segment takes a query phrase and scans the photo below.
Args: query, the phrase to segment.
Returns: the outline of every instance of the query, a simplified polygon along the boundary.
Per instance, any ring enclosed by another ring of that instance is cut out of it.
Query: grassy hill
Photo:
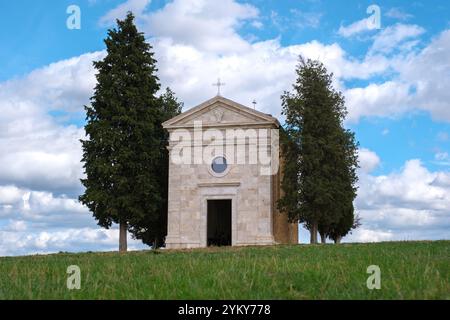
[[[370,244],[311,245],[227,248],[215,248],[174,251],[161,250],[156,253],[149,251],[131,252],[126,254],[108,253],[60,254],[42,256],[12,257],[0,258],[0,299],[450,299],[450,241],[429,242],[390,242]],[[81,290],[68,290],[66,286],[67,277],[66,270],[69,265],[78,265],[81,270]],[[381,290],[369,290],[365,284],[369,275],[366,271],[369,265],[378,265],[381,269]]]

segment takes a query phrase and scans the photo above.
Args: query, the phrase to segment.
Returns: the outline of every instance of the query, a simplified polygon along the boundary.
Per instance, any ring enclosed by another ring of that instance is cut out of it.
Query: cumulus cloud
[[[359,188],[355,204],[356,213],[360,216],[362,225],[344,238],[343,242],[367,242],[417,240],[434,240],[450,238],[450,172],[440,171],[433,172],[424,167],[421,161],[417,159],[407,160],[401,170],[389,174],[376,176],[370,173],[380,164],[381,160],[375,152],[362,147],[358,152],[361,168],[358,172],[359,180],[358,184]]]
[[[347,26],[341,25],[338,31],[338,34],[344,37],[350,37],[363,32],[366,32],[373,29],[371,27],[371,22],[370,18],[366,18],[357,21]]]
[[[4,126],[13,120],[16,120],[25,116],[27,119],[36,116],[41,116],[52,110],[60,110],[73,111],[82,110],[83,105],[88,103],[96,82],[94,69],[92,62],[100,59],[104,56],[104,52],[95,52],[93,53],[88,53],[68,59],[56,62],[33,71],[24,77],[15,79],[0,83],[0,106],[3,113],[0,120],[1,132],[9,131],[10,129]]]
[[[0,139],[0,147],[3,151],[0,155],[0,167],[4,169],[0,171],[0,182],[7,184],[12,184],[23,187],[40,190],[52,190],[56,192],[75,193],[82,191],[79,180],[82,176],[81,153],[81,147],[79,139],[84,137],[84,130],[73,126],[67,127],[57,127],[28,134],[21,136],[20,133],[7,139]]]
[[[13,230],[0,230],[0,256],[39,254],[46,254],[62,252],[99,251],[117,251],[118,235],[117,230],[113,229],[108,230],[95,228],[69,228],[58,231],[40,231],[30,232],[21,228]],[[128,237],[129,244],[128,249],[131,251],[146,248],[140,243],[135,241]]]
[[[64,222],[71,226],[95,226],[94,220],[86,208],[79,203],[76,199],[68,197],[64,195],[54,195],[53,193],[44,191],[34,191],[29,189],[19,188],[12,186],[0,186],[0,217],[3,219],[12,219],[12,221],[24,221],[48,228],[57,227],[60,223]]]
[[[255,98],[258,103],[258,108],[262,111],[276,115],[280,115],[280,96],[284,90],[290,89],[291,85],[295,79],[294,69],[300,54],[312,58],[320,57],[325,63],[338,73],[348,75],[357,68],[345,59],[345,53],[337,44],[324,45],[316,41],[287,47],[283,47],[278,39],[258,42],[249,45],[248,49],[238,54],[221,54],[206,52],[193,46],[178,44],[171,39],[163,38],[153,40],[160,68],[160,77],[163,83],[169,85],[184,100],[187,107],[191,107],[215,95],[215,90],[211,85],[216,75],[226,80],[226,85],[222,90],[226,96],[249,106]],[[343,72],[336,67],[341,61],[350,67]]]
[[[116,227],[108,230],[100,229],[89,211],[75,199],[63,195],[57,196],[50,192],[36,191],[10,186],[0,186],[0,226],[4,225],[0,230],[0,255],[18,255],[36,253],[51,253],[60,251],[117,250],[118,236],[118,231]],[[141,242],[131,239],[129,234],[130,248],[146,248]]]
[[[84,138],[84,129],[62,123],[51,113],[56,111],[69,114],[82,112],[84,104],[88,103],[95,84],[95,73],[91,62],[101,59],[103,52],[95,52],[57,62],[36,70],[23,77],[0,83],[0,108],[2,112],[0,119],[0,194],[0,255],[9,255],[56,252],[62,250],[115,249],[116,243],[113,236],[118,230],[101,230],[88,210],[77,201],[77,197],[83,190],[79,179],[82,177],[81,150],[79,139]],[[109,235],[104,242],[91,238],[88,234],[105,234]],[[135,246],[139,243],[130,242]]]
[[[425,32],[425,29],[417,25],[413,25],[395,24],[395,25],[387,27],[378,33],[374,38],[374,40],[370,50],[369,51],[369,55],[378,52],[385,53],[390,53],[395,49],[402,48],[406,41],[417,38]],[[415,41],[410,41],[403,48],[410,50],[414,44],[418,43]]]
[[[205,28],[196,28],[194,37],[183,34],[190,28],[184,25],[188,11],[189,0],[179,9],[175,9],[176,0],[154,14],[146,15],[150,24],[159,19],[152,38],[158,58],[163,82],[171,86],[186,102],[186,106],[192,106],[210,96],[205,88],[209,88],[213,74],[226,79],[227,85],[224,89],[225,94],[246,104],[256,99],[261,110],[279,116],[280,106],[279,97],[283,91],[289,88],[295,76],[292,71],[300,54],[313,59],[320,59],[335,76],[335,85],[344,92],[348,102],[349,120],[356,122],[362,117],[371,116],[396,116],[412,110],[423,109],[429,110],[434,114],[444,114],[446,120],[448,112],[447,103],[448,99],[440,99],[448,94],[448,90],[444,90],[442,84],[429,86],[427,82],[423,82],[423,73],[414,77],[409,76],[416,68],[418,60],[423,60],[425,66],[437,61],[446,61],[446,56],[439,60],[431,56],[434,48],[450,45],[450,41],[445,38],[445,31],[440,38],[440,43],[436,40],[420,52],[415,52],[420,36],[426,31],[419,26],[398,24],[385,28],[373,36],[373,43],[366,56],[360,60],[350,57],[337,43],[326,45],[313,41],[299,45],[281,46],[279,39],[268,40],[250,43],[241,37],[234,28],[246,19],[250,21],[256,17],[257,11],[244,7],[234,10],[236,18],[227,18],[220,34]],[[368,80],[375,76],[391,75],[390,80],[369,84],[365,87],[347,89],[344,84],[346,80],[359,79]],[[428,81],[445,78],[444,82],[449,79],[446,69],[432,68],[435,73]],[[417,95],[421,93],[419,89],[436,91],[431,103],[429,97],[418,99]],[[197,7],[198,12],[203,12],[207,6],[201,0]],[[218,38],[230,41],[220,41],[220,46],[215,44]],[[172,21],[180,21],[178,26]],[[208,14],[205,20],[210,23]],[[161,15],[168,19],[160,19]],[[395,53],[390,57],[386,56]]]
[[[374,116],[378,116],[393,117],[404,113],[412,109],[413,98],[410,94],[411,87],[409,83],[399,81],[395,80],[396,81],[389,81],[379,84],[374,83],[362,88],[354,88],[346,90],[345,94],[348,111],[349,113],[347,119],[351,122],[356,122],[363,117]]]
[[[126,15],[128,11],[132,11],[135,15],[139,16],[142,15],[145,9],[151,2],[151,0],[127,0],[127,1],[119,5],[113,9],[109,11],[103,16],[100,19],[100,25],[105,26],[110,26],[115,23],[116,19],[123,19]]]
[[[358,156],[359,164],[360,168],[363,172],[368,173],[372,172],[374,169],[378,167],[380,163],[380,159],[376,153],[366,148],[362,148],[358,150]]]
[[[406,206],[406,208],[416,208],[420,207],[424,208],[440,210],[450,208],[450,193],[445,189],[433,184],[437,177],[436,173],[429,172],[422,164],[420,160],[415,159],[413,160],[408,160],[400,173],[393,173],[387,176],[380,176],[373,178],[369,177],[367,182],[369,185],[362,190],[361,194],[366,195],[364,192],[368,192],[365,198],[371,198],[370,202],[367,201],[360,203],[360,206],[370,203],[372,208],[376,204],[380,204],[393,203],[389,200],[395,201],[395,204]]]
[[[99,22],[113,22],[117,18],[123,18],[127,10],[132,10],[140,21],[142,30],[149,36],[164,38],[170,38],[175,42],[182,45],[192,45],[202,50],[217,52],[238,52],[247,48],[249,44],[237,34],[237,29],[243,21],[257,18],[259,13],[258,9],[251,5],[238,3],[233,0],[227,0],[216,2],[204,0],[175,0],[166,4],[162,9],[154,12],[143,12],[150,0],[128,0],[102,17]]]
[[[394,239],[395,238],[393,232],[384,230],[378,230],[368,229],[364,227],[359,227],[361,228],[356,229],[352,234],[345,238],[344,242],[349,242],[347,241],[356,242],[371,242],[390,241]]]
[[[299,28],[303,28],[308,27],[316,28],[319,27],[323,14],[318,12],[309,12],[301,10],[295,9],[291,9],[290,12],[293,16],[293,19],[296,21],[295,26]]]
[[[209,51],[221,53],[225,53],[229,52],[238,53],[249,48],[249,43],[237,34],[237,30],[243,21],[256,19],[259,13],[258,9],[251,5],[238,3],[233,0],[226,0],[218,2],[213,2],[205,0],[188,1],[184,0],[175,0],[160,10],[150,14],[147,17],[147,23],[143,27],[149,35],[160,38],[170,38],[175,42],[182,45],[190,45],[203,51]]]
[[[401,81],[408,82],[414,90],[411,95],[414,99],[414,104],[423,110],[430,112],[434,119],[450,122],[450,90],[447,89],[450,87],[450,56],[446,53],[450,51],[450,30],[445,30],[432,40],[430,44],[417,54],[411,55],[404,59],[399,59],[395,65],[397,71],[399,72]]]
[[[0,186],[0,204],[3,206],[10,206],[15,203],[16,203],[22,199],[23,194],[20,190],[20,189],[14,186]]]
[[[101,59],[103,52],[96,52],[57,62],[36,70],[24,77],[0,83],[0,108],[2,112],[0,119],[0,161],[0,183],[9,184],[36,190],[50,190],[68,193],[77,193],[81,191],[79,180],[82,176],[80,139],[84,137],[84,129],[71,125],[63,125],[51,116],[52,112],[78,113],[83,111],[83,105],[88,104],[95,85],[95,73],[91,62]]]
[[[406,12],[405,12],[399,8],[394,7],[390,9],[384,15],[387,16],[387,17],[395,19],[404,21],[410,19],[414,17],[413,15]]]
[[[450,156],[448,152],[437,152],[435,155],[435,163],[439,165],[448,166],[450,166]]]
[[[449,79],[444,70],[433,68],[436,73],[425,82],[423,74],[411,77],[419,64],[427,66],[438,59],[431,56],[431,48],[443,45],[434,42],[420,52],[416,52],[417,46],[425,30],[417,25],[396,24],[377,31],[372,35],[373,42],[365,57],[357,59],[350,56],[336,43],[326,45],[316,41],[297,45],[281,46],[279,39],[249,42],[238,33],[239,27],[247,23],[252,24],[260,18],[258,9],[251,5],[239,3],[232,0],[223,1],[213,6],[208,0],[176,0],[167,4],[156,12],[142,12],[138,15],[140,27],[151,37],[149,41],[154,45],[160,68],[160,75],[163,85],[170,85],[185,102],[186,107],[191,107],[215,94],[210,82],[219,76],[227,81],[227,85],[223,90],[224,94],[247,105],[256,98],[260,110],[278,116],[280,112],[280,96],[284,90],[289,89],[295,77],[293,70],[300,54],[309,58],[321,60],[335,76],[335,86],[344,92],[347,99],[350,121],[357,122],[361,117],[376,116],[396,116],[412,110],[423,109],[432,112],[433,116],[444,114],[444,119],[448,117],[447,99],[440,99],[448,94],[443,85],[428,85],[428,83],[442,78]],[[366,87],[346,88],[345,81],[356,79],[370,80],[374,76],[388,77],[387,81],[368,84]],[[370,23],[369,18],[340,29],[343,34],[352,35],[366,29]],[[425,98],[418,97],[419,90],[433,90],[435,95],[427,94]],[[441,41],[445,46],[450,45],[445,37]],[[430,100],[431,96],[438,97]],[[220,14],[227,11],[227,15]]]
[[[449,160],[450,158],[449,154],[447,153],[449,152],[439,152],[435,154],[436,161],[437,160],[442,161]]]
[[[361,216],[363,225],[350,236],[345,241],[364,241],[427,239],[448,239],[450,235],[450,183],[450,172],[432,172],[425,168],[420,160],[414,159],[407,161],[401,171],[379,176],[373,176],[364,171],[360,172],[358,196],[355,202],[357,211]]]
[[[381,83],[371,83],[364,87],[351,88],[345,91],[350,121],[357,122],[361,117],[372,116],[379,116],[390,117],[400,115],[410,111],[421,110],[429,112],[435,120],[450,122],[450,91],[445,88],[450,87],[450,57],[446,53],[450,48],[450,30],[445,30],[432,40],[430,44],[421,50],[402,50],[398,55],[394,55],[389,61],[388,66],[385,70],[390,70],[391,79]],[[404,37],[408,34],[420,34],[421,30],[415,27],[410,29],[411,33],[405,32]],[[391,46],[383,47],[384,40],[377,45],[377,50],[390,50]],[[380,38],[389,37],[398,31],[390,31],[385,35],[380,35]],[[400,37],[393,36],[396,40],[391,41],[402,41]]]

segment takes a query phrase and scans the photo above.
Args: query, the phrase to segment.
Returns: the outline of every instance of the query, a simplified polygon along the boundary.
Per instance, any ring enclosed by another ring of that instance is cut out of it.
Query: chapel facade
[[[169,131],[169,179],[167,248],[191,248],[227,245],[237,246],[248,245],[269,245],[279,243],[298,243],[298,224],[288,222],[287,215],[278,211],[276,204],[280,196],[280,180],[282,167],[278,139],[279,122],[276,118],[218,95],[213,98],[163,123],[163,127]]]

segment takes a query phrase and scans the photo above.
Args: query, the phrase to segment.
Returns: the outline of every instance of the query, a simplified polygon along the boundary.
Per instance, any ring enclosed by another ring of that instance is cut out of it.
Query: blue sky
[[[324,0],[284,1],[222,1],[190,0],[180,1],[136,0],[36,1],[19,0],[0,3],[0,41],[0,109],[4,113],[0,123],[0,145],[4,151],[0,158],[0,255],[7,255],[64,250],[115,249],[115,230],[105,231],[97,228],[92,218],[75,199],[82,189],[78,181],[82,173],[79,163],[80,150],[78,140],[83,134],[84,114],[82,106],[88,103],[95,82],[92,61],[102,57],[107,29],[130,8],[134,11],[138,25],[154,48],[158,60],[162,85],[172,87],[188,109],[214,95],[213,81],[220,75],[227,84],[222,91],[225,96],[247,105],[256,98],[260,110],[280,116],[280,95],[293,82],[296,57],[300,54],[322,61],[335,75],[335,85],[346,97],[349,116],[345,125],[355,131],[360,145],[360,195],[356,201],[358,210],[363,218],[363,227],[345,240],[350,241],[365,241],[450,238],[450,91],[450,3],[446,1],[328,1]],[[68,5],[78,5],[81,11],[81,30],[69,30],[66,26]],[[381,15],[380,28],[370,29],[364,20],[372,15],[365,12],[370,5],[378,5]]]
[[[64,0],[51,2],[40,0],[31,2],[26,0],[1,2],[0,9],[3,14],[0,23],[0,38],[5,44],[0,53],[0,81],[25,74],[39,67],[88,52],[104,49],[103,39],[106,33],[107,27],[99,23],[100,18],[109,10],[124,2],[120,0],[88,0],[84,1]],[[305,0],[263,1],[253,0],[240,3],[251,3],[261,11],[262,22],[271,26],[258,31],[245,24],[239,31],[243,36],[251,34],[261,39],[269,39],[280,37],[283,46],[317,40],[323,43],[332,43],[337,41],[346,51],[357,57],[365,54],[369,42],[342,38],[337,33],[340,26],[351,23],[367,16],[366,10],[369,5],[378,4],[383,12],[387,12],[393,8],[398,8],[403,14],[411,16],[402,19],[421,26],[427,30],[424,40],[449,27],[450,6],[449,2],[433,0],[424,2],[399,0],[381,1],[325,1]],[[82,12],[82,27],[79,31],[66,29],[67,7],[73,4],[78,5]],[[161,9],[168,1],[152,0],[147,7],[149,11]],[[382,24],[387,25],[398,22],[398,18],[382,15]],[[311,27],[308,17],[314,21],[314,17],[320,19],[317,27]],[[277,18],[271,18],[275,14]]]

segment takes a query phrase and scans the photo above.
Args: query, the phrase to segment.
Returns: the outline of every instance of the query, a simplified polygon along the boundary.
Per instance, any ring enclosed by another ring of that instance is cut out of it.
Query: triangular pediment
[[[201,122],[203,126],[230,126],[237,125],[241,126],[262,125],[279,126],[277,119],[267,114],[251,109],[233,101],[220,96],[217,96],[163,123],[164,128],[168,129],[175,128],[192,127],[196,123]]]

